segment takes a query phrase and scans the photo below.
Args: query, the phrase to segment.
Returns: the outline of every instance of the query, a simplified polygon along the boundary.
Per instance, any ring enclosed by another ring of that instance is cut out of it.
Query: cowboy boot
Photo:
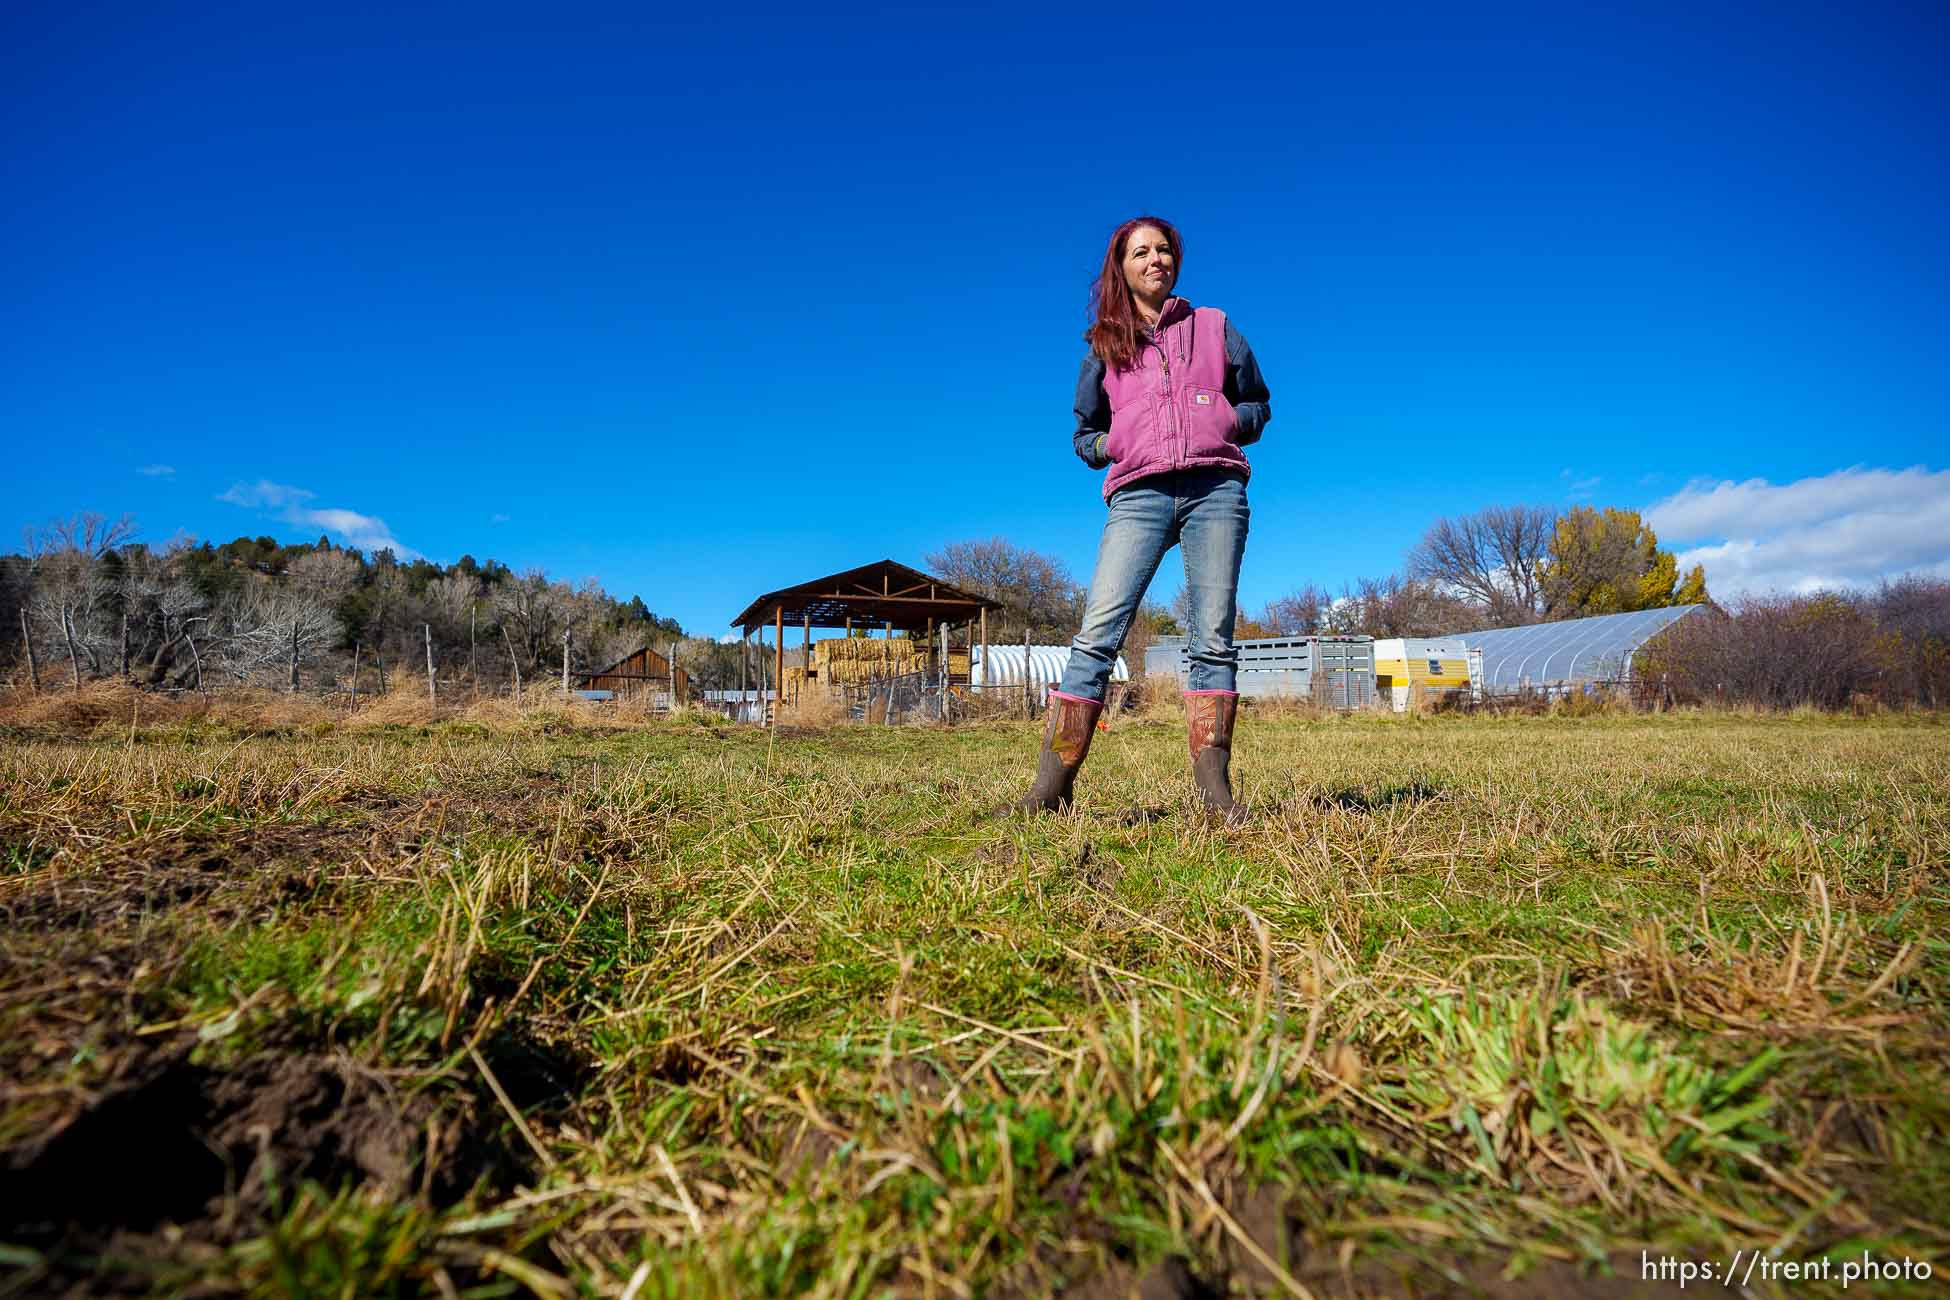
[[[1206,808],[1232,816],[1238,809],[1232,795],[1229,779],[1229,761],[1238,702],[1237,693],[1227,691],[1186,691],[1184,695],[1188,725],[1188,736],[1195,780]]]
[[[1019,810],[1029,812],[1066,810],[1071,803],[1075,776],[1087,755],[1103,705],[1099,702],[1053,692],[1049,696],[1048,715],[1034,782],[1027,796],[1016,805]]]

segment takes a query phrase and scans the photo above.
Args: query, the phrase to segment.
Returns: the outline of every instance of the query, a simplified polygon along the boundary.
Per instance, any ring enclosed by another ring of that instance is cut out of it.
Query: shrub
[[[1774,711],[1809,706],[1828,711],[1852,708],[1858,696],[1889,704],[1906,699],[1902,669],[1905,650],[1901,634],[1881,626],[1870,610],[1841,593],[1823,592],[1810,595],[1750,597],[1726,611],[1680,621],[1640,652],[1636,669],[1642,680],[1667,685],[1677,699],[1689,702],[1742,704]]]

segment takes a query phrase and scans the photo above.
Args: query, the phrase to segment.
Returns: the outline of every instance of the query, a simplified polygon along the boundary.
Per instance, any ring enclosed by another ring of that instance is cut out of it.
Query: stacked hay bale
[[[833,641],[814,641],[813,646],[813,665],[823,679],[837,686],[852,686],[910,672],[926,672],[930,663],[927,646],[912,637],[846,637]]]
[[[817,641],[812,646],[812,677],[816,687],[829,691],[881,681],[891,677],[939,671],[933,647],[920,639],[902,636],[893,638],[855,637]],[[787,666],[783,685],[787,699],[803,696],[809,679],[806,667]],[[949,672],[966,681],[971,667],[968,648],[950,648]]]
[[[849,637],[816,642],[813,647],[814,665],[820,679],[834,686],[859,684],[904,674],[925,671],[930,663],[927,647],[914,639],[903,637],[889,638]]]

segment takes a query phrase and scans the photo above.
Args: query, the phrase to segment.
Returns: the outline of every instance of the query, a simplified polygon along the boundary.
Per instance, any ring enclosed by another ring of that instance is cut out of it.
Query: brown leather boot
[[[1188,725],[1188,735],[1195,780],[1207,809],[1232,815],[1238,811],[1229,783],[1229,763],[1238,698],[1234,691],[1186,691],[1184,695]]]
[[[1103,707],[1102,703],[1051,692],[1047,718],[1035,779],[1028,795],[1015,806],[1024,812],[1063,811],[1071,804],[1076,773],[1083,763],[1094,735],[1095,725]]]

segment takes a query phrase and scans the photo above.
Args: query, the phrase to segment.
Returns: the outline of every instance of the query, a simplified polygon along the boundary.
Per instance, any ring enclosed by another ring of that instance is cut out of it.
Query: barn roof
[[[603,669],[582,671],[579,675],[588,678],[617,675],[621,669],[633,659],[643,655],[653,656],[668,667],[668,656],[656,651],[653,646],[646,644],[633,650],[615,662]]]
[[[939,578],[888,559],[760,595],[731,620],[731,625],[749,631],[782,616],[785,622],[837,629],[850,624],[887,623],[904,630],[923,628],[931,618],[938,623],[973,618],[985,609],[1001,609],[1000,602],[960,589]]]

